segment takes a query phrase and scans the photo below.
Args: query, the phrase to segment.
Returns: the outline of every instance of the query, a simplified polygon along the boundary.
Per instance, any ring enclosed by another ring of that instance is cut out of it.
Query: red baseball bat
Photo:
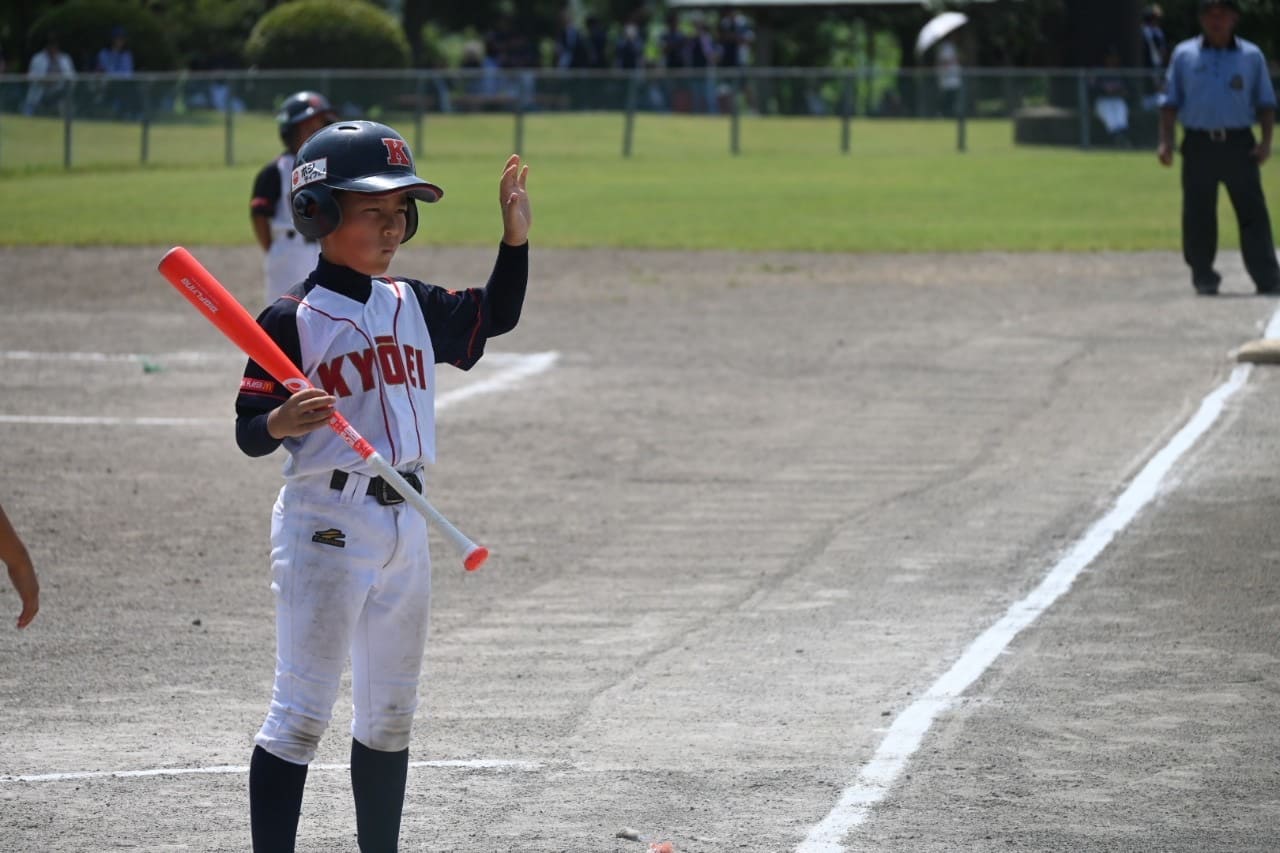
[[[201,263],[183,247],[174,247],[165,254],[157,267],[162,275],[217,328],[243,352],[293,393],[312,386],[309,381],[246,310]],[[463,558],[464,567],[469,571],[479,568],[488,557],[488,550],[472,541],[454,526],[397,472],[349,423],[335,408],[327,424],[409,503],[420,512],[442,532]]]

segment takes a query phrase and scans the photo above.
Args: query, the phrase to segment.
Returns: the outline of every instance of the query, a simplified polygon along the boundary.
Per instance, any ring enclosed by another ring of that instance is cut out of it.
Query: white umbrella
[[[918,36],[915,50],[917,55],[921,55],[931,47],[964,24],[968,22],[967,16],[958,12],[943,12],[932,19],[922,28]]]

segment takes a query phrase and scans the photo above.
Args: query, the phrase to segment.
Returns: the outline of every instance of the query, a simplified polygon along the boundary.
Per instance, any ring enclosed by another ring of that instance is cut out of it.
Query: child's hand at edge
[[[325,426],[334,409],[337,399],[320,388],[306,388],[295,393],[284,403],[269,413],[267,423],[268,432],[273,438],[280,439],[303,436]]]
[[[0,560],[6,564],[10,581],[17,593],[22,604],[22,609],[17,619],[17,628],[22,629],[30,624],[39,610],[39,584],[28,551],[9,521],[2,508],[0,508]]]
[[[499,195],[504,227],[503,242],[512,246],[520,246],[527,242],[532,219],[531,209],[526,187],[528,166],[521,166],[521,157],[514,153],[508,158],[501,178]]]

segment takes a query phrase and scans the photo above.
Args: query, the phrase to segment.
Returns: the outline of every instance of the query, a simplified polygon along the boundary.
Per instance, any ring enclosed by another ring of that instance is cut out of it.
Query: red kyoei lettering
[[[362,390],[366,392],[373,390],[375,386],[374,359],[374,351],[369,348],[359,352],[353,352],[346,354],[359,373],[362,385]]]
[[[377,336],[375,340],[379,366],[385,383],[389,385],[405,384],[406,379],[406,371],[401,352],[392,336]]]
[[[342,363],[345,357],[340,355],[327,364],[321,363],[317,369],[318,377],[322,386],[327,393],[339,397],[351,397],[351,392],[342,374]]]
[[[412,168],[412,163],[408,151],[406,142],[402,139],[388,138],[382,138],[382,142],[387,149],[387,161],[389,165],[398,165]]]
[[[320,385],[329,393],[339,397],[348,397],[353,394],[343,374],[343,362],[348,361],[354,366],[360,377],[362,392],[372,391],[376,386],[375,365],[387,385],[408,384],[426,391],[427,387],[424,352],[409,345],[404,345],[402,353],[392,336],[380,336],[375,339],[376,349],[367,349],[338,356],[327,363],[320,364],[317,369]]]
[[[408,384],[414,387],[419,387],[419,372],[413,356],[414,349],[411,345],[403,345],[404,357],[404,362],[406,367],[407,379]]]
[[[407,372],[407,383],[413,387],[427,390],[427,382],[424,355],[422,351],[407,344],[403,346],[405,363]]]

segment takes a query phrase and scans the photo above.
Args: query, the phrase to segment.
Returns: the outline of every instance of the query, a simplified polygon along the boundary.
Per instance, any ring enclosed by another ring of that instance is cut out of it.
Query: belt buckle
[[[375,492],[374,496],[377,503],[386,506],[397,505],[404,502],[404,497],[397,492],[385,479],[379,477],[374,480],[375,486]]]
[[[380,504],[386,506],[398,505],[405,502],[405,497],[396,491],[394,487],[384,479],[380,477],[375,479],[375,500]],[[401,474],[407,482],[415,491],[421,492],[421,482],[416,474]]]
[[[1227,131],[1223,129],[1208,130],[1208,135],[1210,140],[1216,142],[1224,142],[1227,137]]]

